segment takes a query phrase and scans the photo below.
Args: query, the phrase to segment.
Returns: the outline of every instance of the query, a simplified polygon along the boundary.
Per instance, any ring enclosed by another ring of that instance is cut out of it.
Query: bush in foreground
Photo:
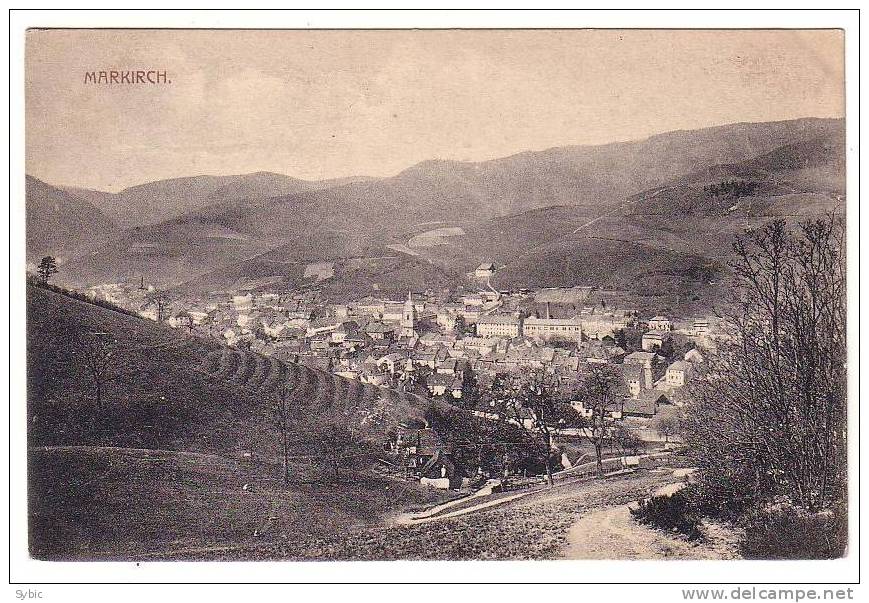
[[[669,495],[654,496],[647,499],[640,500],[638,510],[631,509],[631,513],[640,523],[661,529],[682,534],[691,542],[702,538],[701,524],[693,509],[688,497],[681,491]]]
[[[847,529],[847,514],[844,508],[818,513],[812,513],[787,503],[783,503],[752,512],[745,518],[745,534],[740,544],[740,549],[743,556],[750,559],[832,559],[842,557],[845,553],[848,538]]]

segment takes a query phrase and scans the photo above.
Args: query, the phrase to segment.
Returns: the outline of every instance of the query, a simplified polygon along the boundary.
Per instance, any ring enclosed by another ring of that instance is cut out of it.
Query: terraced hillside
[[[377,476],[364,467],[348,468],[338,484],[327,480],[321,466],[302,458],[310,451],[299,445],[292,447],[291,486],[281,484],[281,448],[273,420],[272,403],[280,389],[286,387],[292,404],[310,403],[327,413],[386,408],[391,422],[423,416],[427,400],[355,382],[300,365],[238,350],[43,289],[28,288],[28,446],[31,554],[39,558],[123,558],[128,555],[225,546],[268,539],[320,537],[349,526],[368,524],[407,506],[437,501],[441,495],[408,483]],[[91,369],[94,351],[108,350],[108,365],[98,404]],[[306,433],[306,413],[300,413],[294,429]]]
[[[339,406],[346,408],[374,408],[381,400],[387,404],[394,416],[405,418],[419,415],[419,411],[431,403],[419,396],[359,382],[295,363],[281,361],[269,356],[230,348],[222,348],[206,353],[195,370],[200,373],[218,381],[235,385],[252,394],[275,400],[283,387],[291,403],[305,403],[320,408]]]

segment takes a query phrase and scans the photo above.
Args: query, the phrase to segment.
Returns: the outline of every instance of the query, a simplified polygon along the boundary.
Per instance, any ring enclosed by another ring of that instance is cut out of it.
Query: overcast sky
[[[482,160],[555,146],[639,139],[660,132],[736,122],[843,116],[843,35],[837,31],[354,31],[29,31],[27,41],[26,129],[28,173],[52,183],[115,191],[145,181],[200,174],[233,174],[267,170],[310,180],[354,175],[389,176],[425,158]],[[171,84],[98,86],[84,83],[85,71],[150,69],[167,71]]]

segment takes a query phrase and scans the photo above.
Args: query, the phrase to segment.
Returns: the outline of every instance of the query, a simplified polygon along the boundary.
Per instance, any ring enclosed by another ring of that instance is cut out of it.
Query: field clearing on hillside
[[[408,240],[407,245],[410,248],[415,248],[430,247],[449,244],[450,237],[464,236],[466,233],[461,227],[443,227],[424,232],[416,235]]]
[[[321,281],[333,277],[335,273],[334,262],[330,262],[319,262],[307,264],[304,271],[303,278],[316,278],[317,281]]]

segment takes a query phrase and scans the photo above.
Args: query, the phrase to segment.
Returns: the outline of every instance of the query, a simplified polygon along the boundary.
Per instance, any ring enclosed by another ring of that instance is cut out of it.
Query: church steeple
[[[408,290],[408,297],[405,302],[401,322],[401,336],[411,338],[416,335],[415,328],[415,308],[411,292]]]

